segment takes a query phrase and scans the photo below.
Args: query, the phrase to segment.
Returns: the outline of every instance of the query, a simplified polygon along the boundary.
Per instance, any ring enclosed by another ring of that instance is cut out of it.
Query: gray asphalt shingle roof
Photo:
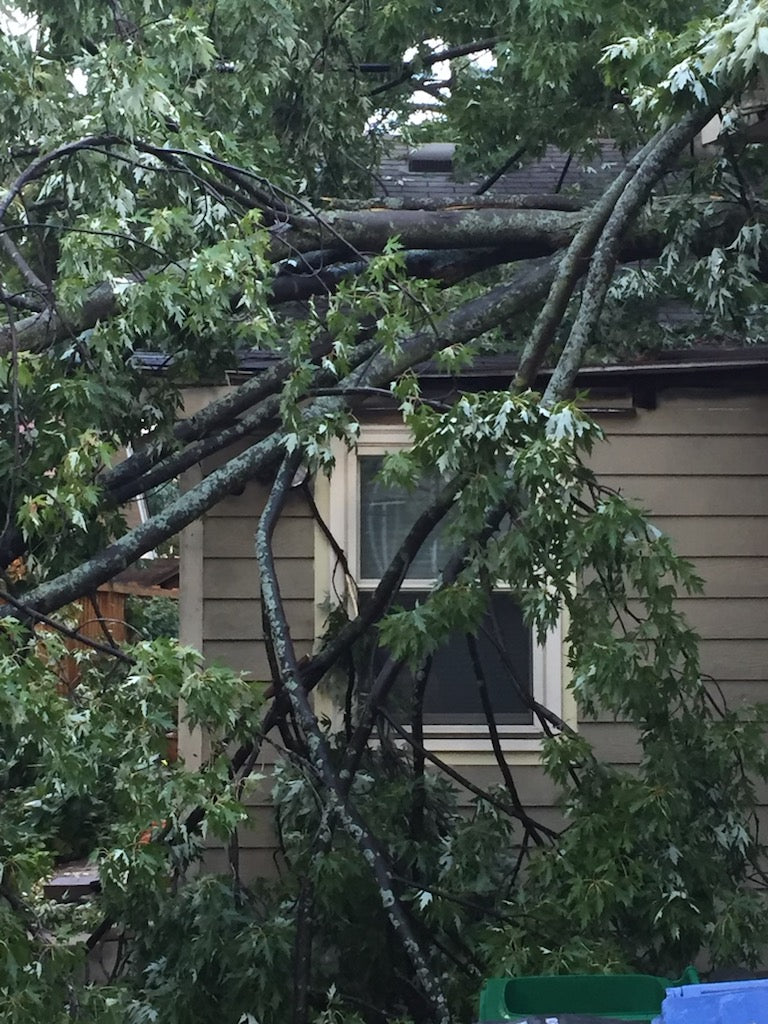
[[[487,194],[501,196],[524,194],[550,194],[556,191],[562,174],[563,179],[560,191],[567,193],[573,192],[592,199],[602,194],[607,184],[614,179],[627,160],[612,141],[606,139],[600,143],[600,153],[589,161],[573,159],[568,165],[568,154],[551,145],[541,157],[502,175]],[[408,165],[410,152],[406,146],[397,145],[381,160],[375,184],[378,191],[392,198],[447,197],[471,195],[484,179],[486,175],[477,175],[461,181],[454,172],[422,171],[410,171]]]

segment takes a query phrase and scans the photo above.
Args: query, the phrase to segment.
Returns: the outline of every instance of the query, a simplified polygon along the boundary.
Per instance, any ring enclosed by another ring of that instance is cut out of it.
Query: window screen
[[[383,462],[384,456],[362,456],[360,460],[360,578],[365,579],[379,579],[383,573],[417,517],[428,507],[439,492],[441,484],[439,477],[435,476],[424,480],[413,490],[381,482],[377,476]],[[410,567],[406,578],[432,580],[437,577],[450,549],[444,538],[444,529],[437,527],[423,545]]]
[[[476,636],[477,645],[492,706],[499,723],[530,724],[532,716],[519,691],[530,692],[532,679],[532,638],[514,598],[503,590],[492,594],[491,606]],[[372,582],[380,577],[417,516],[428,506],[441,485],[438,477],[425,479],[414,491],[382,483],[376,476],[383,460],[383,456],[361,456],[360,461],[360,578]],[[424,712],[426,721],[433,724],[478,724],[485,721],[464,634],[448,636],[434,656],[425,695]],[[439,526],[423,546],[408,573],[408,579],[432,580],[437,577],[451,550]],[[395,689],[394,700],[401,717],[407,717],[412,680],[409,673],[404,672]],[[409,609],[427,598],[427,591],[404,589],[395,604]],[[379,649],[370,667],[375,671],[386,661],[386,651]],[[507,661],[498,651],[498,640],[503,644]]]

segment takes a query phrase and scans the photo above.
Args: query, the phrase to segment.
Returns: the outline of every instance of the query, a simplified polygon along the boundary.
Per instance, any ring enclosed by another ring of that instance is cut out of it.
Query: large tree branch
[[[477,209],[518,210],[548,210],[576,212],[584,208],[585,204],[577,198],[551,193],[492,196],[473,194],[466,195],[402,197],[375,197],[364,199],[333,198],[324,201],[326,208],[335,211],[398,210],[436,211],[447,210],[463,211]]]
[[[270,374],[270,384],[263,382],[261,388],[251,388],[239,394],[239,401],[231,403],[225,398],[203,410],[203,423],[212,424],[211,431],[199,440],[193,441],[180,450],[172,451],[172,442],[162,441],[156,442],[103,474],[100,480],[111,505],[117,506],[172,479],[206,458],[221,451],[242,439],[263,431],[270,422],[274,423],[279,415],[280,401],[274,385],[275,379],[285,373],[285,378],[294,369],[293,364],[287,360],[278,364],[281,373]],[[307,388],[307,395],[322,393],[324,385],[336,384],[338,379],[333,371],[319,366],[312,375]],[[353,368],[367,361],[377,350],[377,342],[369,340],[358,346],[351,361]],[[228,426],[216,430],[217,420],[225,416],[232,418],[231,408],[241,406],[247,397],[253,403]],[[265,374],[254,377],[243,386],[264,380]],[[349,388],[333,388],[334,395],[351,392]],[[201,425],[199,421],[192,432],[199,432]]]
[[[402,254],[404,269],[408,276],[436,281],[443,285],[452,285],[493,266],[513,261],[516,257],[516,249],[486,247],[447,249],[406,249]],[[365,272],[370,264],[368,259],[355,259],[346,261],[337,261],[321,267],[311,273],[283,273],[275,277],[271,284],[271,301],[276,305],[286,302],[306,299],[315,295],[326,295],[332,293],[342,281]]]
[[[449,286],[494,265],[551,253],[567,244],[573,232],[568,224],[557,226],[558,215],[577,219],[579,213],[563,211],[543,211],[550,214],[551,225],[538,242],[531,221],[537,211],[522,211],[529,224],[504,226],[507,211],[479,210],[480,220],[472,225],[467,220],[469,214],[461,209],[429,213],[409,211],[397,215],[410,218],[414,225],[403,242],[407,247],[402,257],[408,276],[432,279]],[[391,235],[397,233],[396,223],[373,211],[370,229],[361,222],[353,234],[353,224],[342,224],[338,230],[344,231],[351,259],[339,259],[338,250],[342,247],[336,237],[323,236],[321,227],[311,235],[305,233],[297,246],[289,232],[277,239],[272,246],[275,259],[296,262],[296,273],[278,273],[270,282],[268,300],[274,307],[284,303],[332,293],[342,281],[363,272],[369,263],[359,252],[380,252]],[[44,309],[0,329],[0,356],[11,352],[15,346],[17,351],[41,351],[64,339],[76,336],[100,322],[112,319],[119,312],[119,300],[110,283],[104,281],[86,293],[81,307],[64,310],[52,303]],[[309,273],[304,273],[299,257],[303,252],[314,252],[323,241],[332,243],[322,266]],[[485,221],[495,223],[495,230],[486,230]],[[238,295],[233,291],[232,300],[236,304]],[[132,287],[142,287],[137,280]],[[361,215],[367,219],[370,210]]]
[[[401,902],[396,893],[391,871],[385,856],[373,834],[346,797],[332,764],[331,754],[302,686],[279,590],[271,544],[275,526],[299,461],[299,456],[284,458],[256,531],[255,547],[261,575],[263,599],[280,668],[282,686],[307,737],[310,760],[328,795],[330,808],[361,853],[371,869],[379,889],[382,903],[394,932],[410,959],[419,982],[433,1009],[435,1020],[441,1024],[449,1024],[448,1007],[438,979],[434,976],[415,937]]]
[[[52,304],[39,313],[23,318],[13,325],[0,328],[0,356],[9,354],[14,348],[14,332],[16,336],[16,351],[41,351],[63,338],[75,336],[87,329],[94,327],[100,320],[108,320],[115,316],[118,307],[116,296],[110,284],[105,281],[88,292],[79,310],[72,310],[65,314]]]
[[[200,460],[261,429],[278,411],[277,392],[294,369],[293,361],[285,359],[245,382],[234,391],[212,403],[199,413],[175,425],[172,438],[163,437],[147,441],[127,459],[103,472],[99,481],[109,505],[116,506],[178,475]],[[535,288],[526,295],[518,285],[528,278],[516,278],[509,286],[502,286],[461,307],[438,324],[440,334],[446,333],[445,345],[467,340],[513,315],[518,304],[523,308],[537,297]],[[413,350],[413,356],[386,371],[386,361],[380,377],[356,376],[338,385],[341,392],[347,384],[351,392],[368,384],[385,384],[404,369],[430,357],[439,345],[433,333],[424,332],[403,345],[403,353]],[[20,531],[12,527],[0,534],[0,559],[4,566],[24,552],[25,543]],[[358,347],[352,365],[370,371],[370,360],[378,348],[374,338]],[[312,348],[312,356],[317,362],[330,350],[331,339],[323,335]],[[318,369],[310,381],[310,391],[331,379],[328,372]],[[213,501],[220,500],[232,488],[240,486],[244,481],[239,478],[228,485],[224,484]],[[134,547],[126,565],[163,540],[159,539],[147,547]],[[261,472],[270,464],[269,460],[254,467],[252,476]],[[176,448],[179,441],[187,445],[180,450]],[[369,329],[361,328],[362,336],[366,337]],[[179,530],[191,519],[179,524]]]
[[[274,236],[271,245],[272,258],[281,265],[270,284],[269,302],[274,305],[333,292],[340,282],[367,269],[367,254],[381,252],[391,238],[397,236],[404,247],[403,258],[407,274],[451,285],[491,266],[548,255],[569,245],[576,234],[590,228],[586,238],[592,237],[614,192],[610,191],[593,210],[574,210],[572,201],[552,202],[541,208],[547,197],[530,197],[536,203],[514,202],[513,206],[465,204],[408,209],[400,201],[383,208],[335,210],[302,219]],[[41,312],[20,319],[12,326],[0,327],[0,355],[16,350],[40,351],[60,340],[71,337],[117,315],[119,302],[109,283],[101,283],[85,295],[81,308],[60,309],[52,303]],[[744,221],[745,213],[742,208],[725,220],[717,210],[693,244],[695,251],[709,252],[713,244],[729,244]],[[624,239],[619,258],[630,260],[657,257],[668,239],[652,227]],[[572,258],[578,269],[589,249],[580,242],[581,258]],[[547,321],[555,320],[559,305],[553,304]],[[232,297],[233,304],[239,299],[235,288]]]
[[[551,405],[565,395],[572,386],[583,358],[583,354],[597,325],[620,251],[621,241],[633,221],[650,196],[652,189],[667,171],[671,163],[694,138],[715,112],[712,108],[696,109],[667,130],[651,147],[643,159],[642,164],[617,201],[596,245],[582,294],[580,307],[567,341],[544,395],[544,401]]]
[[[659,136],[657,136],[634,156],[595,205],[573,239],[564,258],[561,262],[547,298],[523,350],[514,386],[520,389],[531,387],[553,341],[577,282],[585,271],[586,264],[617,201]]]
[[[274,237],[271,247],[272,259],[285,259],[298,252],[321,248],[333,239],[333,244],[345,243],[356,252],[382,252],[390,238],[397,236],[405,249],[450,249],[486,247],[505,247],[519,260],[550,254],[567,246],[583,219],[583,213],[557,210],[503,209],[480,207],[475,209],[391,210],[325,211],[319,221],[307,218],[296,219],[292,226]]]
[[[235,488],[241,486],[271,465],[283,447],[284,439],[278,431],[256,442],[167,506],[162,512],[130,531],[103,551],[69,572],[35,588],[25,595],[24,604],[46,614],[95,589],[140,557],[200,517]],[[527,267],[510,282],[466,303],[437,323],[434,330],[420,332],[403,341],[399,352],[393,355],[380,351],[340,382],[338,389],[355,391],[362,386],[384,386],[408,369],[432,356],[443,347],[470,341],[539,300],[548,288],[556,267],[556,260],[549,259]],[[328,415],[344,407],[343,399],[321,398],[309,403],[305,410],[305,419]],[[0,614],[12,614],[12,609],[0,607]]]

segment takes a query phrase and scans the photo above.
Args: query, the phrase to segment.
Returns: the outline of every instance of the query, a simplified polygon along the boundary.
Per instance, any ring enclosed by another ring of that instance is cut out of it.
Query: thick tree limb
[[[368,267],[366,254],[382,251],[388,240],[397,234],[405,248],[403,256],[407,273],[451,285],[491,266],[548,255],[569,245],[580,226],[588,224],[593,213],[577,210],[568,198],[558,202],[543,197],[521,197],[510,206],[501,200],[488,205],[468,204],[435,205],[435,209],[405,209],[406,204],[394,200],[386,209],[334,210],[312,219],[306,217],[275,236],[271,246],[273,259],[281,264],[280,271],[271,281],[271,303],[275,305],[333,292],[340,282]],[[119,301],[106,281],[88,292],[80,309],[61,310],[53,304],[0,329],[0,356],[13,350],[40,351],[62,339],[73,337],[118,313]],[[725,220],[717,211],[694,245],[694,250],[709,252],[714,242],[728,245],[744,222],[745,212],[743,208]],[[662,251],[667,238],[652,228],[624,239],[620,259],[654,258]],[[318,265],[304,267],[303,255]],[[285,272],[293,265],[297,273]]]
[[[173,502],[158,515],[139,525],[91,559],[67,573],[32,590],[25,595],[24,607],[46,613],[73,601],[106,582],[141,556],[175,534],[202,515],[234,488],[241,486],[277,457],[281,449],[282,437],[274,435],[251,447]],[[12,609],[0,606],[0,616],[12,614]]]
[[[569,212],[577,212],[584,208],[584,203],[572,197],[553,194],[483,195],[475,193],[466,195],[445,197],[438,196],[400,197],[373,197],[362,200],[336,198],[325,200],[327,209],[337,211],[388,210],[392,211],[405,210],[429,211],[482,209],[515,210],[553,210]]]
[[[445,285],[451,285],[491,267],[511,261],[514,257],[509,249],[484,247],[444,250],[422,249],[405,250],[402,255],[405,270],[408,276],[433,280]],[[273,280],[271,288],[272,300],[276,304],[332,293],[341,281],[363,273],[369,265],[369,260],[356,259],[336,262],[318,269],[310,274],[281,274]]]
[[[583,213],[558,210],[543,210],[478,208],[468,210],[444,209],[431,211],[402,210],[325,211],[320,223],[306,218],[296,219],[293,226],[274,238],[271,248],[272,259],[285,259],[293,253],[320,248],[333,237],[335,245],[340,238],[356,252],[381,252],[392,237],[397,236],[405,249],[449,249],[487,247],[507,247],[512,258],[527,259],[548,255],[567,246],[583,219]]]
[[[622,238],[635,218],[650,196],[652,189],[668,170],[670,164],[694,138],[716,111],[708,108],[693,111],[666,131],[652,146],[643,159],[642,164],[617,201],[607,221],[595,248],[581,299],[579,311],[557,365],[545,392],[544,401],[551,405],[568,392],[574,381],[582,360],[584,351],[597,324],[619,255]]]
[[[7,291],[0,291],[0,302],[7,307],[20,310],[24,312],[40,313],[43,309],[45,305],[42,301],[34,298],[30,298],[29,295],[17,293],[11,293]]]
[[[283,385],[295,368],[294,360],[287,358],[278,360],[267,369],[249,378],[236,388],[209,404],[205,408],[175,424],[172,437],[149,438],[126,459],[101,473],[99,483],[113,505],[120,505],[140,493],[147,491],[176,476],[203,459],[262,427],[277,411],[276,399]],[[353,368],[369,359],[377,349],[377,343],[370,337],[372,328],[361,325],[359,340],[350,361]],[[317,364],[332,350],[333,337],[323,332],[311,345],[309,358]],[[309,382],[310,391],[339,380],[334,373],[319,366]],[[178,450],[177,442],[187,443],[188,447]]]
[[[108,505],[116,507],[180,474],[201,460],[263,428],[278,411],[277,393],[294,368],[294,362],[286,359],[277,362],[267,370],[248,379],[234,391],[213,402],[200,412],[175,424],[172,438],[164,437],[147,441],[125,460],[102,472],[99,481]],[[26,546],[21,531],[9,526],[0,536],[0,564],[6,565],[24,553]],[[372,338],[357,347],[352,362],[353,367],[366,364],[377,350],[376,341]],[[324,334],[312,348],[312,356],[318,363],[331,348],[332,338]],[[328,382],[337,382],[332,373],[319,367],[310,383],[310,392]],[[175,444],[188,441],[187,447],[178,450]],[[368,328],[361,328],[362,338],[368,337]],[[350,384],[349,393],[355,392],[355,386]]]
[[[634,176],[646,155],[660,136],[657,136],[632,158],[592,209],[572,241],[564,258],[561,262],[547,298],[524,348],[515,381],[516,389],[531,387],[553,341],[577,282],[586,269],[586,261],[590,256],[609,217],[624,189]]]
[[[449,1024],[448,1007],[438,979],[434,977],[414,935],[403,907],[395,891],[394,881],[385,857],[374,836],[345,797],[333,767],[330,752],[302,686],[279,590],[271,546],[273,532],[299,461],[299,456],[287,456],[283,462],[257,528],[255,546],[261,574],[263,598],[269,620],[277,658],[280,666],[282,686],[306,735],[310,760],[325,788],[333,812],[358,848],[371,869],[380,891],[382,903],[394,931],[410,960],[421,987],[431,1004],[437,1024]]]
[[[117,300],[111,286],[106,282],[89,291],[79,310],[63,313],[53,304],[41,312],[21,319],[12,326],[0,327],[0,356],[8,354],[13,350],[15,344],[18,351],[41,351],[57,341],[66,337],[75,336],[85,330],[94,327],[98,321],[111,319],[117,313]]]
[[[283,436],[276,432],[254,444],[168,505],[162,512],[130,531],[99,554],[67,573],[34,589],[25,595],[25,606],[47,613],[95,589],[147,552],[201,516],[235,488],[244,484],[270,465],[283,449]],[[536,302],[548,288],[555,270],[556,260],[546,260],[527,267],[510,282],[466,303],[438,322],[436,331],[420,332],[403,341],[400,351],[394,357],[380,351],[339,383],[340,389],[385,385],[409,368],[429,358],[444,346],[463,343],[476,337]],[[342,399],[319,398],[308,404],[304,418],[328,414],[345,406]],[[7,606],[0,608],[0,615],[13,613]]]

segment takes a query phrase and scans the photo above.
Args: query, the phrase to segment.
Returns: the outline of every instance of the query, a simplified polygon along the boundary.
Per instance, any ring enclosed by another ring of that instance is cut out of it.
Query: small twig
[[[441,492],[430,507],[425,510],[414,523],[398,549],[365,607],[356,618],[345,624],[339,631],[307,664],[302,674],[305,685],[312,685],[322,677],[345,650],[385,613],[399,589],[411,563],[418,553],[427,537],[453,506],[461,481],[451,481]]]
[[[748,184],[742,172],[736,152],[730,135],[725,131],[721,136],[724,141],[724,150],[739,185],[740,197],[741,202],[750,218],[754,216],[754,191]]]
[[[96,621],[109,647],[114,648],[118,647],[103,615],[97,600],[96,594],[90,593],[87,598],[94,612]]]
[[[426,791],[424,772],[425,767],[424,746],[424,733],[423,712],[425,695],[433,660],[432,656],[428,656],[424,665],[414,675],[411,704],[411,731],[415,743],[413,757],[413,792],[410,817],[410,836],[412,840],[421,840],[423,832]]]
[[[421,70],[432,66],[437,63],[472,54],[493,48],[499,41],[498,36],[452,47],[421,56],[418,60],[405,63],[401,72],[397,77],[371,90],[368,96],[375,97],[406,82]]]
[[[451,779],[485,802],[519,821],[526,826],[532,826],[553,840],[558,839],[558,832],[541,823],[536,821],[524,812],[520,813],[516,808],[496,798],[463,776],[451,766],[423,746],[421,750],[425,758],[441,770]],[[389,724],[394,731],[415,750],[414,738],[396,722],[383,708],[379,713]]]
[[[349,793],[377,718],[404,664],[403,659],[395,660],[389,658],[376,677],[367,696],[365,704],[360,714],[357,726],[347,747],[339,774],[340,781],[345,791]]]
[[[528,851],[528,847],[531,836],[530,831],[526,831],[522,840],[514,868],[510,876],[507,892],[509,892],[516,881],[518,877]]]
[[[476,639],[471,633],[467,633],[465,637],[485,718],[487,723],[492,747],[496,761],[513,805],[519,813],[525,813],[523,805],[509,767],[504,756],[493,710],[489,696],[487,686]],[[535,827],[527,827],[536,845],[543,845],[543,841]]]
[[[502,914],[491,906],[485,906],[456,895],[441,888],[429,885],[400,876],[395,874],[396,880],[411,888],[426,892],[455,904],[477,915],[481,918],[490,917],[502,923],[510,923],[514,920],[511,916]]]
[[[568,172],[572,163],[573,153],[570,151],[562,169],[555,189],[555,193],[558,194],[561,190]]]
[[[475,190],[474,195],[480,196],[487,192],[514,164],[518,162],[525,152],[526,147],[523,145],[516,150],[501,166],[481,183]]]
[[[293,1024],[307,1024],[309,1009],[308,1005],[309,985],[311,977],[314,895],[314,885],[310,878],[304,878],[301,883],[295,911],[295,931],[293,969]]]

